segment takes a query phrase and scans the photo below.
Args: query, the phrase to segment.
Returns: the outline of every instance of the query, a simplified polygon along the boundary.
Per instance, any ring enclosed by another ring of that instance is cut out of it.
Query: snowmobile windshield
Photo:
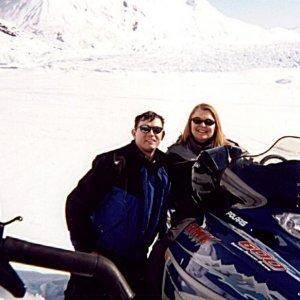
[[[233,161],[229,167],[222,173],[220,185],[241,201],[233,206],[240,209],[262,207],[266,207],[292,209],[299,209],[300,199],[300,137],[287,136],[279,139],[268,149],[264,152],[256,155],[245,155]]]
[[[270,147],[261,153],[257,154],[249,154],[243,155],[243,157],[253,159],[253,161],[262,164],[269,163],[273,163],[277,162],[281,160],[300,160],[300,136],[283,136],[275,141]]]

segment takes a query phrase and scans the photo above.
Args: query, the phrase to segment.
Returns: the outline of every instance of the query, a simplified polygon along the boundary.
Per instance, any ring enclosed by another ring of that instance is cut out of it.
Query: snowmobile
[[[192,172],[192,183],[195,194],[195,201],[211,201],[202,217],[185,220],[165,253],[165,258],[161,296],[166,299],[298,299],[300,295],[300,144],[300,137],[285,137],[280,139],[265,152],[258,155],[251,155],[241,152],[239,148],[226,146],[203,151],[195,163]],[[0,224],[0,285],[9,291],[16,297],[23,297],[26,290],[25,286],[11,266],[10,261],[45,267],[88,276],[92,276],[106,282],[115,299],[133,299],[135,296],[125,279],[113,263],[104,257],[50,247],[31,243],[10,237],[3,238],[4,227],[19,217],[9,222]]]
[[[233,147],[226,146],[203,151],[193,168],[192,185],[199,201],[213,201],[208,205],[203,218],[186,220],[165,253],[165,262],[162,289],[162,299],[300,299],[300,159],[300,137],[287,136],[280,139],[266,151],[258,155],[243,154]]]

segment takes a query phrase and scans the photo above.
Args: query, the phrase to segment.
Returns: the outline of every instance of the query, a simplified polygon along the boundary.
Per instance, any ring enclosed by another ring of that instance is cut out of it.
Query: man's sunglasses
[[[190,120],[195,124],[199,125],[202,123],[203,123],[207,126],[211,126],[215,124],[215,121],[211,119],[207,119],[203,120],[202,119],[198,117],[195,117]]]
[[[140,131],[144,133],[148,133],[152,130],[154,134],[158,134],[162,132],[163,128],[158,126],[141,125],[140,125],[139,127]]]

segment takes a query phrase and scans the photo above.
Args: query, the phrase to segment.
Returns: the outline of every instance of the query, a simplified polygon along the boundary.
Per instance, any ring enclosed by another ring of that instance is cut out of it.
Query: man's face
[[[137,128],[132,130],[132,133],[134,137],[135,141],[136,144],[141,151],[147,156],[151,158],[155,151],[155,150],[159,145],[164,135],[164,133],[162,129],[162,123],[160,119],[156,118],[151,121],[147,120],[141,120],[138,124]]]

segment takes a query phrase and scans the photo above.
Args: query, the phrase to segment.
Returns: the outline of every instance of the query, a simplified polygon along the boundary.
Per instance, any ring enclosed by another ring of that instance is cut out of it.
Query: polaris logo
[[[248,222],[244,220],[240,217],[236,215],[236,214],[231,211],[228,211],[226,214],[228,217],[237,223],[241,226],[243,227],[247,225],[248,223]]]

